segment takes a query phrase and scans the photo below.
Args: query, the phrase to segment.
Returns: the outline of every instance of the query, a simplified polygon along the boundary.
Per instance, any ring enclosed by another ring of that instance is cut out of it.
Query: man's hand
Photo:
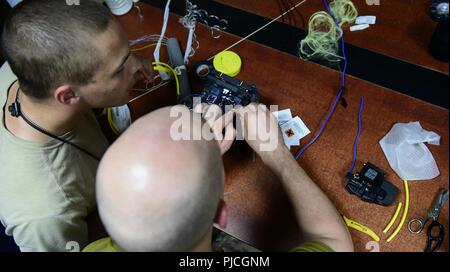
[[[288,151],[283,142],[282,136],[275,116],[269,111],[265,105],[252,103],[245,107],[236,109],[236,114],[239,119],[244,138],[252,149],[267,163],[276,156],[285,153]]]
[[[305,240],[322,242],[336,251],[353,251],[353,247],[350,235],[340,215],[332,203],[327,197],[298,164],[284,144],[276,119],[264,105],[250,104],[249,106],[242,108],[236,110],[236,115],[240,118],[243,129],[244,136],[249,145],[255,150],[264,162],[278,177],[282,183],[293,206],[299,226],[302,232],[302,236]],[[262,150],[263,145],[269,145],[267,151]],[[274,141],[276,145],[272,146]]]
[[[203,103],[197,105],[193,110],[194,112],[202,114],[203,117],[211,128],[215,138],[218,142],[221,150],[222,155],[226,153],[230,148],[235,138],[236,132],[233,126],[234,111],[230,111],[222,115],[222,111],[220,107],[216,105],[210,105]],[[225,128],[225,134],[222,133]]]

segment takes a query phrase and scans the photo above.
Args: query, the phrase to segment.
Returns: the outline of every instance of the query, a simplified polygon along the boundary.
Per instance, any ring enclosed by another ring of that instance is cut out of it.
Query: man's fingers
[[[233,123],[229,123],[225,128],[225,133],[224,138],[222,142],[220,142],[220,146],[222,155],[228,151],[231,147],[234,141],[236,135],[236,131],[233,126]]]
[[[220,106],[213,104],[209,106],[206,112],[204,112],[205,116],[205,119],[210,119],[217,120],[219,116],[223,115],[222,114],[222,110]]]
[[[246,113],[250,112],[249,108],[245,107],[239,107],[241,108],[236,108],[234,111],[238,117],[243,117]]]
[[[224,128],[228,127],[230,124],[233,128],[233,123],[234,111],[230,111],[228,112],[215,121],[212,127],[213,132],[216,138],[216,139],[221,140],[223,137],[222,133]]]
[[[243,109],[238,112],[236,112],[237,121],[236,124],[236,128],[239,132],[239,137],[247,138],[248,132],[248,119],[249,111]]]
[[[229,123],[225,128],[225,129],[224,141],[229,141],[233,142],[235,138],[236,134],[236,131],[232,123]]]
[[[203,112],[203,116],[204,118],[210,126],[212,128],[214,128],[216,120],[222,116],[222,110],[219,106],[212,104],[214,105],[210,105],[206,110],[204,108]]]
[[[268,111],[267,110],[267,106],[263,104],[259,104],[258,107],[258,109],[263,111],[264,112]]]
[[[247,109],[252,112],[256,112],[258,107],[258,104],[253,102],[246,106]]]
[[[233,111],[239,116],[244,116],[248,115],[252,113],[256,113],[259,106],[259,105],[255,103],[251,103],[244,107],[238,107]],[[259,104],[262,105],[264,104]]]
[[[203,114],[203,111],[206,107],[206,111],[209,106],[208,104],[204,103],[200,103],[198,104],[194,107],[193,111],[197,113]]]
[[[222,116],[223,121],[224,125],[224,126],[228,126],[231,122],[232,123],[235,113],[233,110],[231,110],[229,111]]]

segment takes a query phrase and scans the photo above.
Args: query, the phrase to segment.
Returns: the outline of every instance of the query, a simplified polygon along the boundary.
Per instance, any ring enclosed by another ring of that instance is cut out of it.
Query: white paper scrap
[[[359,25],[362,24],[367,24],[374,25],[376,22],[376,16],[360,16],[356,19],[355,23]]]
[[[363,30],[368,28],[371,26],[368,24],[361,24],[359,25],[355,25],[350,27],[350,31],[353,31],[351,32],[356,31]]]
[[[280,125],[291,120],[292,118],[292,114],[290,109],[285,109],[280,111],[272,112],[275,117]]]
[[[300,139],[304,137],[310,133],[309,129],[306,126],[302,120],[297,116],[296,117],[280,126],[283,135],[283,139],[285,143],[288,147],[292,146],[296,146],[300,145]]]

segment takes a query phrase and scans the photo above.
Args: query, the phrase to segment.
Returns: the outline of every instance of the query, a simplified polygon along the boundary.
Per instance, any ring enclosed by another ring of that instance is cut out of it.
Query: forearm
[[[287,149],[284,146],[274,152],[269,156],[262,157],[264,161],[280,179],[293,205],[298,223],[301,229],[304,239],[309,240],[318,240],[324,242],[333,249],[337,251],[352,251],[353,247],[349,233],[340,215],[334,206],[328,198],[299,165]]]

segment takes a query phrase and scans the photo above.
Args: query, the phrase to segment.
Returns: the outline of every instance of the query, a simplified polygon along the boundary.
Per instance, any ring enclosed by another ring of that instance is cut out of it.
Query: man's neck
[[[19,90],[19,102],[21,106],[21,110],[24,115],[34,123],[51,133],[58,136],[63,135],[73,130],[80,115],[80,112],[58,103],[55,103],[49,100],[43,101],[37,101],[28,97]],[[16,136],[25,140],[44,143],[49,141],[49,137],[43,134],[30,126],[21,118],[16,118],[6,113],[6,124],[10,132]],[[14,102],[16,96],[17,89],[11,91],[8,98],[8,106]]]

